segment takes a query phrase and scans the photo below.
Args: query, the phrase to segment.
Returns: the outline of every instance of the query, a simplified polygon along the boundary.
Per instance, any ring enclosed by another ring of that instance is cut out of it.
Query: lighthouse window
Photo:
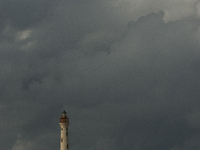
[[[66,132],[66,136],[68,136],[68,132]]]
[[[63,139],[61,139],[61,142],[63,142]]]
[[[63,130],[63,128],[60,129]]]
[[[67,150],[68,148],[68,143],[67,145]]]
[[[68,130],[68,128],[65,129]]]

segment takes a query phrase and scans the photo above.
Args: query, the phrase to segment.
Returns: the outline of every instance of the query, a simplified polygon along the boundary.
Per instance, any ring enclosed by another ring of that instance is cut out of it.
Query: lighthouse
[[[62,112],[62,116],[60,118],[60,123],[59,123],[61,130],[60,146],[60,150],[69,150],[69,145],[68,136],[68,132],[69,118],[68,119],[67,114],[65,110]]]

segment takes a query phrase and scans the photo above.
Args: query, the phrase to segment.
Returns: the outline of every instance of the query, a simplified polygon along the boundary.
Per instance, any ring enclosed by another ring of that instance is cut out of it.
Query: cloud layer
[[[116,150],[120,149],[151,150],[189,150],[200,147],[199,143],[200,115],[199,109],[200,85],[199,77],[200,73],[200,63],[199,0],[182,0],[167,1],[145,0],[89,1],[74,0],[58,1],[54,0],[32,1],[25,1],[21,0],[17,2],[2,0],[0,12],[1,16],[0,37],[0,108],[1,114],[0,133],[0,145],[5,150],[15,150],[58,149],[60,132],[58,123],[60,114],[65,108],[70,117],[69,135],[70,149],[86,149],[90,150],[97,149]]]

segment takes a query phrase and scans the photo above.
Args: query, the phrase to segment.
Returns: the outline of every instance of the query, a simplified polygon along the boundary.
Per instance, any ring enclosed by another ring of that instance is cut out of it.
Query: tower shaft
[[[69,145],[68,132],[69,118],[67,116],[65,111],[63,111],[63,113],[61,117],[60,118],[60,123],[59,123],[61,130],[60,145],[60,150],[69,150]]]

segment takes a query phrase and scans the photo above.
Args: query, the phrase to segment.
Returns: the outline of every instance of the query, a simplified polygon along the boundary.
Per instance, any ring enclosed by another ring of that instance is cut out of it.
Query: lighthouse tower
[[[68,132],[69,118],[67,117],[67,113],[64,111],[66,110],[64,110],[61,117],[60,118],[60,122],[59,124],[61,128],[61,133],[60,146],[60,150],[69,150],[69,145],[68,136]]]

